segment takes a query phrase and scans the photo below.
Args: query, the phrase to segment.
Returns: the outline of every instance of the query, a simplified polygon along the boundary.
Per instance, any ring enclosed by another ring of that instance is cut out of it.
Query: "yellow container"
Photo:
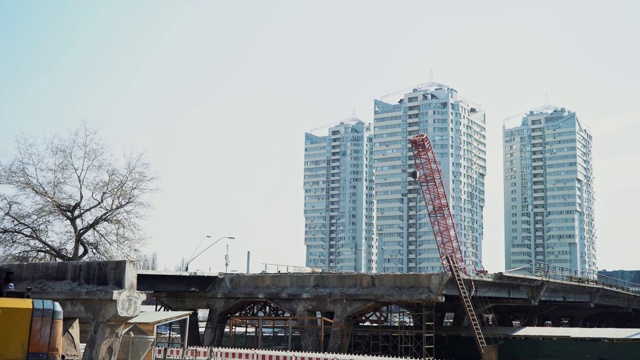
[[[0,359],[4,360],[15,359],[26,359],[28,354],[30,328],[33,309],[32,299],[6,298],[0,298],[0,337],[2,345],[0,348]]]

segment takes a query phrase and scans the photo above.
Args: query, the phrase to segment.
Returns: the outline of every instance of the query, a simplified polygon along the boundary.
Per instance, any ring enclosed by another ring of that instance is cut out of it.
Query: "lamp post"
[[[189,258],[189,259],[193,259],[194,256],[204,240],[212,237],[209,235],[205,235],[200,241],[198,245],[194,250],[192,254]]]
[[[223,239],[235,239],[235,237],[225,236],[223,236],[215,241],[204,249],[198,253],[194,256],[191,257],[187,262],[185,266],[185,271],[188,271],[189,269],[189,264],[199,256],[207,250]],[[206,236],[209,237],[210,239],[210,236]]]

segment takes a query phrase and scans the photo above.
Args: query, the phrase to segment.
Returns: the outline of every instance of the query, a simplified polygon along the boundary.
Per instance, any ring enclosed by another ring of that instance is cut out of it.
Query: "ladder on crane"
[[[470,297],[463,280],[461,272],[454,256],[448,254],[444,256],[448,262],[450,271],[454,278],[461,299],[464,305],[465,311],[471,325],[476,343],[482,356],[487,345],[474,309]]]

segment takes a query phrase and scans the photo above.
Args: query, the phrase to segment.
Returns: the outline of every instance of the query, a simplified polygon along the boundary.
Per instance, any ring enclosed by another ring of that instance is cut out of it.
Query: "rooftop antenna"
[[[355,120],[356,116],[356,111],[355,104],[352,108],[352,116]]]
[[[548,93],[545,93],[544,104],[546,106],[550,105],[549,104],[549,97]]]
[[[432,82],[433,80],[433,70],[430,70],[429,73],[429,82]]]

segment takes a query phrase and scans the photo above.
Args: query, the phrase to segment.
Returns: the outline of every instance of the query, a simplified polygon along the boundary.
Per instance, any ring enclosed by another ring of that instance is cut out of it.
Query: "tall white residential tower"
[[[373,140],[371,126],[358,119],[353,118],[328,128],[328,135],[320,136],[309,133],[305,134],[304,190],[305,196],[304,205],[305,227],[306,262],[308,267],[334,271],[374,272],[376,268],[377,252],[375,236],[373,196],[374,192],[372,158]]]
[[[568,110],[547,105],[529,112],[521,118],[506,120],[503,129],[504,153],[504,216],[505,238],[505,269],[524,268],[533,262],[556,265],[583,271],[583,274],[595,275],[596,265],[592,147],[592,135],[583,123],[579,121],[575,113]]]
[[[441,168],[451,207],[456,215],[456,227],[463,236],[461,242],[466,260],[478,268],[481,257],[483,233],[483,210],[485,202],[486,146],[485,114],[478,106],[459,96],[456,90],[445,85],[432,82],[374,101],[374,148],[375,194],[378,249],[378,272],[385,273],[430,272],[443,271],[425,205],[418,186],[409,174],[416,168],[408,139],[420,133],[425,133],[429,136]],[[394,103],[384,100],[393,98]]]

